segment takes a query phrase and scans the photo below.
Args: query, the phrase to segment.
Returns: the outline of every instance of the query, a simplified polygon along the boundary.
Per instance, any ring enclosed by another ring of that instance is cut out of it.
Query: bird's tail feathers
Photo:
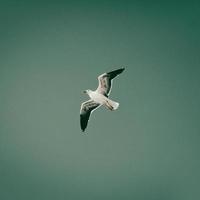
[[[108,99],[105,105],[109,110],[115,110],[119,107],[119,103],[112,100]]]

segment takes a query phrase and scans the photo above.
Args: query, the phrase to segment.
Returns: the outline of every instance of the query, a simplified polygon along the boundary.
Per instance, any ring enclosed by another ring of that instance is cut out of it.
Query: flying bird
[[[107,73],[104,73],[99,76],[98,75],[98,80],[99,84],[97,89],[94,91],[88,89],[82,92],[87,93],[90,98],[91,99],[87,101],[82,103],[81,105],[80,114],[80,122],[81,130],[84,132],[87,126],[91,113],[98,108],[103,105],[104,106],[110,110],[112,111],[117,109],[119,107],[119,103],[112,100],[108,98],[112,88],[112,82],[114,78],[124,71],[125,68],[121,68]]]

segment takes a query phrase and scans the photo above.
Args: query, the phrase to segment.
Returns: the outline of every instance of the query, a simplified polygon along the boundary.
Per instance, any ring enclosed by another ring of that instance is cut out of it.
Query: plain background
[[[200,148],[200,104],[200,5],[199,1],[66,1],[0,1],[0,164],[0,199],[5,200],[79,200],[100,200],[105,199],[112,200],[200,200],[200,162],[199,158]],[[89,98],[81,92],[86,89],[95,89],[97,85],[97,75],[123,66],[127,68],[114,82],[111,98],[121,104],[116,112],[111,112],[103,108],[97,110],[93,114],[85,134],[80,131],[79,120],[79,114],[80,104]]]

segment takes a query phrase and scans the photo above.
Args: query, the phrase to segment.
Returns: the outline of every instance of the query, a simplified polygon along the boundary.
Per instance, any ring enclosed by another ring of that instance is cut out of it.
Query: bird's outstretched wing
[[[97,92],[102,94],[107,97],[109,96],[112,86],[112,79],[114,78],[124,71],[125,68],[122,68],[106,73],[103,74],[98,77],[99,84],[97,90],[96,90]]]
[[[83,132],[84,132],[85,128],[86,129],[89,119],[91,113],[101,105],[97,103],[92,100],[88,100],[88,101],[82,103],[80,111],[80,125]]]

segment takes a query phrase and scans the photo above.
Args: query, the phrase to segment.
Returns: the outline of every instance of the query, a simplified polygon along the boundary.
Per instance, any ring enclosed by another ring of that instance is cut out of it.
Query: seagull
[[[124,71],[125,68],[121,68],[107,73],[104,73],[99,76],[98,75],[98,80],[99,84],[97,89],[94,91],[88,89],[82,92],[87,94],[90,98],[88,101],[84,102],[81,104],[80,115],[80,124],[82,132],[84,132],[87,126],[91,113],[98,108],[103,105],[104,106],[108,109],[112,111],[117,109],[119,107],[119,103],[112,100],[108,98],[112,88],[112,82],[114,78]]]

